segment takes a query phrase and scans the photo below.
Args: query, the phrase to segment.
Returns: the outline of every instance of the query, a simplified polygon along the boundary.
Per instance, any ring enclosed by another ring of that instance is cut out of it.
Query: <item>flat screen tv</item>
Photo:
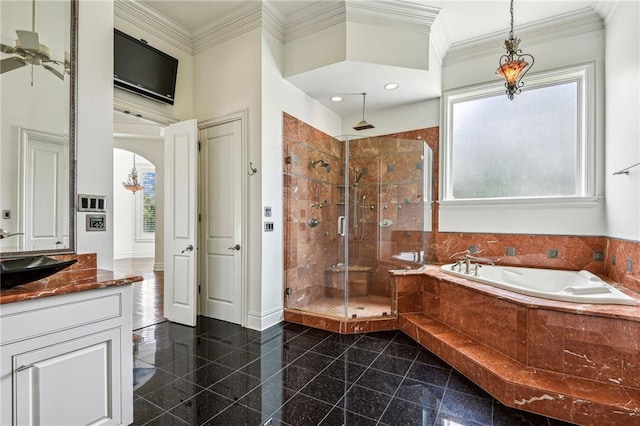
[[[178,66],[178,60],[148,45],[145,41],[136,39],[114,28],[114,85],[121,88],[152,99],[161,102],[173,105],[174,101],[176,78]]]

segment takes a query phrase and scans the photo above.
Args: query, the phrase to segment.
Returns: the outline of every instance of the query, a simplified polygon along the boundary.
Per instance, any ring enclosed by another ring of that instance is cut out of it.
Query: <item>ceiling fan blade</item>
[[[59,71],[49,66],[50,65],[43,64],[43,67],[48,70],[52,72],[55,75],[62,80],[64,80],[64,74],[59,72]]]
[[[39,37],[37,32],[28,31],[20,30],[16,30],[20,44],[20,47],[25,50],[29,50],[38,51],[40,48]]]
[[[12,47],[4,44],[0,44],[0,52],[10,54],[12,54],[16,53],[15,49]]]
[[[0,62],[0,73],[4,73],[15,69],[20,68],[26,65],[25,61],[21,58],[17,57],[9,57],[11,58],[2,59]]]

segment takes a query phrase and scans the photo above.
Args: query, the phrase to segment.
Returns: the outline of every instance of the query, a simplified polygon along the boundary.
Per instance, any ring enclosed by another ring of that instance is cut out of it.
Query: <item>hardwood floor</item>
[[[153,271],[154,258],[129,258],[114,260],[114,274],[119,275],[136,274],[144,277],[143,282],[132,283],[132,291],[133,295],[132,306],[133,313],[132,318],[133,330],[135,330],[165,321],[163,310],[163,296],[164,285],[163,272]]]

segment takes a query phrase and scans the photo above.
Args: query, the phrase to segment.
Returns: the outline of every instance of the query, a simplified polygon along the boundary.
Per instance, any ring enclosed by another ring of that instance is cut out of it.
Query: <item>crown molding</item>
[[[262,1],[262,18],[263,22],[262,24],[264,29],[282,43],[284,43],[285,35],[285,24],[286,18],[277,7],[275,7],[271,1]]]
[[[516,36],[520,38],[526,42],[526,46],[530,46],[602,29],[604,28],[604,23],[600,15],[591,8],[587,7],[576,11],[563,14],[557,16],[523,25],[516,29]],[[452,44],[446,54],[443,65],[449,65],[454,63],[466,61],[482,57],[504,53],[503,42],[510,30],[506,29],[501,31],[492,33],[481,37]]]
[[[223,17],[209,24],[194,31],[192,36],[193,48],[193,53],[196,54],[200,53],[262,26],[262,2],[247,1],[241,4]]]
[[[191,55],[193,54],[191,35],[188,30],[184,28],[177,23],[136,0],[114,0],[114,15],[119,18],[126,21],[159,38],[177,48]]]
[[[312,3],[311,5],[289,15],[286,20],[284,31],[284,42],[287,43],[339,24],[346,21],[346,7],[344,1],[334,2],[331,1],[327,2],[320,2]]]
[[[346,7],[347,21],[356,22],[381,26],[388,26],[406,29],[427,34],[430,33],[431,26],[440,12],[440,8],[428,6],[410,1],[403,0],[374,2],[362,0],[347,0]]]
[[[618,4],[619,0],[595,0],[593,7],[594,9],[602,19],[606,26],[609,21],[615,10]]]

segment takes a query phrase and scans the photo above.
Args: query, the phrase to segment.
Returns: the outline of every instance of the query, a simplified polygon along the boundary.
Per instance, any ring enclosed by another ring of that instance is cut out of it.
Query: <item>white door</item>
[[[22,202],[23,212],[21,229],[24,234],[24,250],[45,250],[60,249],[68,247],[68,223],[65,219],[68,206],[68,158],[68,138],[61,136],[28,130],[20,129],[20,135],[22,142],[22,169],[23,181]]]
[[[165,130],[164,153],[165,176],[164,227],[164,261],[165,265],[164,280],[164,316],[170,321],[190,326],[196,326],[197,306],[197,257],[196,253],[197,241],[197,194],[196,190],[197,174],[197,123],[195,119],[169,125]]]
[[[242,121],[239,119],[203,129],[202,141],[202,201],[203,205],[202,230],[203,243],[202,274],[203,294],[202,311],[205,316],[243,325],[243,284],[242,269],[244,249],[242,239],[242,189],[243,185],[242,152]]]

